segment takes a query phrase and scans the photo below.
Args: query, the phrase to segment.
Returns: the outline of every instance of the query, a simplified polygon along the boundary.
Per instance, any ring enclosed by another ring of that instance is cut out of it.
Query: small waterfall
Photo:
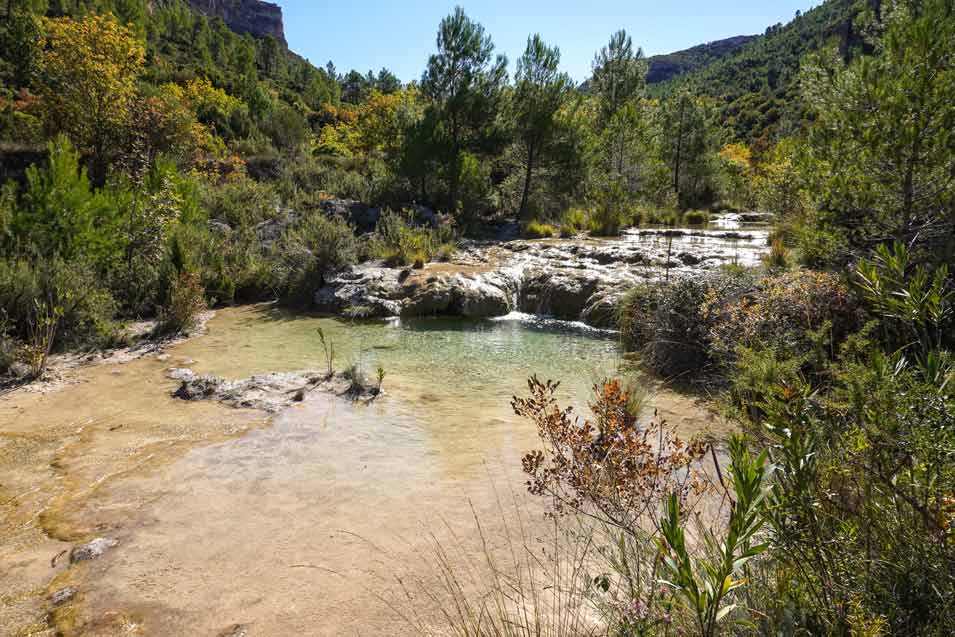
[[[518,261],[514,266],[507,268],[504,272],[510,281],[510,311],[515,312],[523,311],[522,302],[524,290],[524,276],[526,268],[526,264]]]

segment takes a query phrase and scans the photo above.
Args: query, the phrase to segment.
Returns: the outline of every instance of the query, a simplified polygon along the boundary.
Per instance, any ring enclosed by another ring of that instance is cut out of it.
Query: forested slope
[[[864,47],[857,18],[865,3],[857,0],[829,0],[798,16],[787,24],[770,26],[765,32],[728,55],[717,58],[692,72],[655,87],[655,93],[663,95],[685,88],[697,93],[710,96],[718,100],[723,124],[743,140],[753,141],[762,139],[764,144],[778,136],[792,132],[799,124],[804,112],[799,95],[799,71],[801,62],[806,54],[832,44],[847,59]]]

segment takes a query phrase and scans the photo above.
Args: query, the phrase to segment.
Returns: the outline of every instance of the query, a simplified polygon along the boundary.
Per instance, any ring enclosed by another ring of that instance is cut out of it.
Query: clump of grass
[[[16,361],[16,356],[18,349],[16,342],[4,332],[2,324],[0,324],[0,376],[7,374]]]
[[[414,269],[423,269],[426,263],[430,260],[428,254],[423,250],[418,250],[412,254],[410,260]]]
[[[783,270],[789,268],[791,263],[791,253],[780,236],[772,241],[769,253],[764,257],[764,261],[767,266],[772,269],[778,269]]]
[[[640,212],[638,221],[642,225],[659,225],[672,226],[677,224],[679,220],[679,216],[677,212],[656,208],[651,209],[646,209]]]
[[[435,259],[438,261],[447,262],[452,260],[456,251],[456,245],[452,242],[446,242],[441,245],[435,255]]]
[[[580,207],[572,207],[565,212],[561,221],[560,229],[562,237],[571,237],[589,230],[591,216],[589,212]]]
[[[391,603],[392,608],[415,634],[434,634],[438,626],[441,634],[481,637],[525,637],[531,635],[562,637],[598,634],[594,628],[606,622],[605,613],[592,601],[594,585],[589,569],[595,565],[603,566],[597,545],[613,542],[611,537],[601,537],[581,519],[578,524],[552,525],[549,531],[531,527],[530,522],[539,513],[515,495],[512,510],[498,502],[496,518],[482,518],[472,509],[474,520],[473,532],[462,537],[459,529],[448,533],[449,539],[432,534],[430,550],[423,554],[424,573],[408,573],[399,578],[404,600]]]
[[[524,226],[523,233],[525,237],[533,239],[554,238],[558,236],[558,232],[553,225],[535,221],[530,221]]]
[[[619,210],[604,208],[598,208],[590,219],[589,224],[589,229],[592,234],[598,236],[610,237],[619,236],[623,228],[629,224],[631,220],[631,216],[629,212],[625,210]]]
[[[434,228],[415,226],[413,222],[413,212],[397,213],[385,210],[379,220],[374,239],[375,246],[372,252],[391,266],[399,266],[412,265],[419,270],[435,256],[448,261],[454,253],[454,231],[448,224]]]
[[[343,377],[351,382],[347,391],[352,394],[361,394],[369,384],[368,380],[360,364],[354,363],[343,372]]]
[[[703,225],[709,222],[709,215],[706,211],[698,210],[692,210],[684,213],[683,216],[683,224],[694,226]]]
[[[781,222],[776,224],[767,236],[767,245],[772,246],[775,241],[780,240],[787,244],[791,244],[795,242],[796,238],[796,229],[792,223],[786,222]]]

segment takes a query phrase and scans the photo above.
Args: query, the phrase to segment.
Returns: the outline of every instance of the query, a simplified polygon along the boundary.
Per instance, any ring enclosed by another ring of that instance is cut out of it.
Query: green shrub
[[[21,249],[47,259],[62,258],[68,260],[78,258],[94,261],[104,266],[119,258],[123,248],[120,242],[119,211],[121,202],[110,191],[94,191],[80,160],[80,154],[64,135],[48,143],[48,158],[45,165],[36,164],[29,167],[26,172],[27,183],[14,224]]]
[[[849,256],[849,243],[844,233],[840,230],[822,225],[818,219],[805,219],[797,223],[794,228],[795,242],[799,263],[807,267],[822,268],[844,264]]]
[[[293,153],[304,145],[308,135],[308,124],[304,116],[295,109],[284,104],[282,104],[272,110],[267,119],[261,124],[261,128],[269,137],[276,148],[287,153]]]
[[[0,138],[6,141],[27,145],[34,145],[43,142],[43,125],[41,120],[27,113],[14,109],[10,103],[6,105],[0,105]]]
[[[454,253],[453,228],[448,225],[442,225],[437,228],[413,226],[413,212],[407,211],[400,213],[385,209],[382,213],[375,232],[373,256],[383,259],[388,265],[399,266],[414,264],[421,267],[437,255],[443,260],[449,260]]]
[[[487,211],[493,208],[489,165],[470,153],[464,151],[458,161],[458,201],[453,203],[459,219],[465,227],[473,226]]]
[[[872,312],[882,324],[884,338],[889,346],[896,349],[905,349],[917,345],[923,355],[955,346],[955,286],[949,276],[949,264],[943,263],[933,270],[924,264],[915,264],[906,245],[895,241],[891,246],[880,244],[871,260],[863,260],[856,268],[855,279]]]
[[[36,303],[39,302],[60,311],[55,346],[107,346],[115,343],[118,337],[114,318],[119,306],[95,269],[86,262],[40,261],[34,263],[24,260],[0,261],[0,314],[6,318],[10,333],[23,341],[29,337],[29,326],[35,317]]]
[[[35,269],[25,258],[16,260],[0,260],[0,314],[7,322],[7,328],[20,338],[26,338],[25,327],[33,308],[33,300],[42,297],[41,283]]]
[[[710,290],[710,281],[700,278],[684,278],[667,285],[648,284],[633,292],[627,300],[631,303],[629,315],[625,324],[624,337],[629,348],[642,350],[646,362],[654,371],[667,377],[675,377],[688,375],[700,375],[710,362],[707,335],[708,322],[703,314],[703,305]]]
[[[590,214],[582,208],[576,207],[572,207],[566,211],[561,220],[561,236],[573,236],[589,230],[590,226]]]
[[[590,218],[589,227],[590,232],[595,235],[607,237],[618,236],[626,222],[628,215],[622,211],[598,207]]]
[[[769,254],[764,257],[764,261],[769,268],[783,270],[789,268],[791,263],[791,257],[790,252],[781,238],[777,237],[772,241]]]
[[[158,314],[157,333],[164,334],[170,334],[187,333],[195,327],[201,314],[207,307],[204,293],[197,275],[184,270],[176,279],[169,293],[169,299],[167,303],[160,307]]]
[[[601,236],[617,236],[624,226],[632,221],[632,202],[629,194],[619,180],[612,180],[604,183],[594,191],[594,206],[589,221],[589,228],[593,234]]]
[[[217,234],[204,225],[183,225],[179,224],[171,238],[165,261],[161,269],[158,297],[162,304],[168,297],[167,291],[172,281],[184,269],[197,272],[210,305],[230,304],[238,300],[260,300],[266,297],[270,290],[269,273],[270,268],[266,258],[261,254],[261,246],[254,233],[249,229],[222,234]]]
[[[0,376],[8,374],[11,368],[16,361],[17,350],[18,350],[17,344],[10,334],[11,327],[9,319],[0,313]]]
[[[687,512],[681,512],[681,498],[676,492],[670,495],[660,522],[663,572],[667,586],[673,589],[695,616],[699,637],[716,637],[724,632],[719,625],[733,623],[729,616],[738,604],[729,602],[732,593],[747,585],[745,565],[767,550],[767,545],[758,543],[758,534],[767,521],[760,513],[764,510],[764,483],[768,483],[772,471],[766,451],[753,458],[740,436],[730,440],[730,474],[732,478],[734,502],[725,529],[715,530],[702,526],[702,543],[713,555],[707,555],[687,545]]]
[[[791,386],[799,380],[803,358],[780,358],[776,348],[769,344],[765,344],[756,349],[740,345],[735,348],[735,365],[728,371],[730,384],[729,395],[733,407],[748,410],[747,417],[754,419],[761,413],[759,406],[770,397],[767,392],[771,392],[774,387]]]
[[[358,242],[350,225],[338,216],[330,218],[320,214],[311,214],[296,226],[288,230],[274,246],[272,252],[274,262],[271,285],[283,302],[300,305],[309,305],[314,292],[324,286],[328,275],[356,261],[359,253]]]
[[[709,215],[707,212],[698,210],[693,210],[683,213],[682,220],[684,224],[692,226],[704,225],[709,222]]]
[[[638,222],[642,225],[659,226],[659,225],[672,226],[677,225],[679,217],[675,211],[656,208],[645,208],[639,214]]]
[[[273,186],[260,183],[246,178],[242,178],[217,184],[204,183],[200,191],[201,206],[208,212],[209,218],[225,223],[235,230],[253,226],[261,222],[276,217],[279,205],[279,201]]]
[[[855,607],[857,617],[881,618],[888,635],[943,635],[951,631],[955,593],[949,584],[955,556],[950,538],[954,524],[951,495],[955,490],[955,473],[950,454],[938,451],[955,445],[951,424],[955,398],[940,382],[926,382],[923,370],[899,356],[875,352],[857,363],[843,365],[831,382],[813,387],[803,384],[768,388],[760,419],[750,424],[771,451],[776,477],[767,517],[773,531],[769,538],[778,575],[772,595],[788,606],[799,609],[814,634],[829,633],[851,621],[845,610]],[[826,586],[824,597],[816,593]]]
[[[536,221],[531,221],[524,226],[523,235],[528,238],[534,239],[553,238],[558,236],[558,232],[552,225],[543,223]]]

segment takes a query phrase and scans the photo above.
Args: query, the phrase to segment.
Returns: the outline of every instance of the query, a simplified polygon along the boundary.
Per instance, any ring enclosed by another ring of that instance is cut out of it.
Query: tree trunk
[[[920,147],[920,139],[917,137],[913,144],[912,150],[907,162],[906,170],[903,185],[903,201],[902,218],[897,229],[897,239],[901,242],[905,243],[909,240],[909,235],[912,224],[914,201],[914,176],[915,168],[919,161]]]
[[[534,157],[534,147],[532,143],[528,148],[528,153],[525,176],[522,198],[521,201],[519,215],[524,220],[527,210],[529,195],[532,178]]]
[[[685,103],[685,99],[681,97],[680,102],[680,112],[677,139],[677,145],[674,170],[674,190],[677,197],[677,205],[680,206],[680,175],[682,159],[683,132],[684,123]]]
[[[450,213],[457,213],[459,178],[460,168],[459,164],[460,154],[460,147],[458,125],[456,112],[452,116],[452,129],[451,133],[452,137],[452,162],[453,168],[449,185],[449,197]]]

